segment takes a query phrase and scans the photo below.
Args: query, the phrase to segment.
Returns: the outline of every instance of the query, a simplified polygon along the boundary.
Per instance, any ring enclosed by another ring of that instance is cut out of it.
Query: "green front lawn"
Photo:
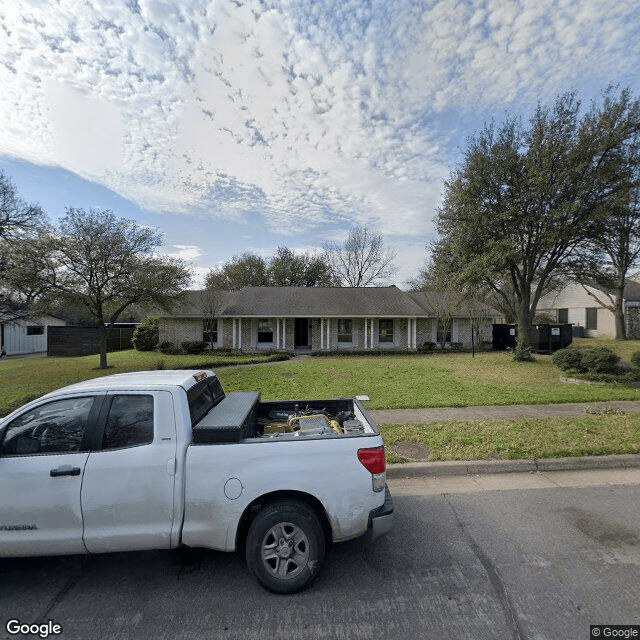
[[[534,363],[515,363],[509,353],[478,353],[474,359],[467,353],[405,356],[353,357],[332,357],[310,358],[302,362],[286,362],[277,367],[261,368],[247,368],[218,372],[228,391],[254,389],[260,389],[265,400],[288,398],[300,399],[325,398],[366,394],[372,398],[369,407],[379,409],[468,406],[481,405],[546,404],[608,400],[640,399],[640,390],[621,386],[569,384],[562,382],[562,373],[551,361],[551,356],[540,355]]]
[[[134,350],[108,353],[109,368],[105,370],[98,369],[99,359],[97,355],[78,357],[35,357],[13,358],[0,360],[0,416],[3,416],[25,403],[57,388],[87,379],[117,373],[162,368],[173,369],[177,368],[214,369],[225,366],[272,361],[275,356],[254,356],[240,355],[236,356],[198,355],[172,356],[154,352],[141,352]]]

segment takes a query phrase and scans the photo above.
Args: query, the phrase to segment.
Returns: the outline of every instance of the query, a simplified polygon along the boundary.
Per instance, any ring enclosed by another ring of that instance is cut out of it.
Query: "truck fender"
[[[320,501],[314,496],[308,493],[291,490],[280,490],[263,494],[252,501],[245,509],[239,521],[236,533],[236,549],[244,551],[247,534],[252,520],[259,511],[267,505],[276,502],[288,500],[301,501],[313,508],[323,528],[326,541],[331,541],[332,537],[332,530],[328,516],[324,507]]]

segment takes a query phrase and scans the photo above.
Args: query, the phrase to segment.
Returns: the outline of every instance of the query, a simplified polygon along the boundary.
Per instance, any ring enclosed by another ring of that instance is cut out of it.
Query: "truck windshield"
[[[225,394],[221,384],[217,377],[209,377],[197,384],[189,390],[188,395],[189,405],[192,427],[202,420],[225,396]]]

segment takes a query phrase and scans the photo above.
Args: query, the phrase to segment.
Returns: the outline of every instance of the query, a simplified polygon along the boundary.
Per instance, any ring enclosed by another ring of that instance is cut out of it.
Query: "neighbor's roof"
[[[626,283],[624,290],[624,298],[627,300],[640,300],[640,283],[633,280],[628,280]]]

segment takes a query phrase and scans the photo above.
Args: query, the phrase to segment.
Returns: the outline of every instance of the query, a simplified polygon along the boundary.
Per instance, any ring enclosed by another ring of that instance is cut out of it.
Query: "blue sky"
[[[627,0],[340,1],[308,0],[273,1],[61,0],[8,0],[0,5],[0,168],[12,178],[24,198],[39,203],[55,219],[69,206],[107,208],[164,232],[165,252],[185,258],[193,266],[196,286],[206,271],[247,250],[268,257],[281,244],[297,250],[315,250],[325,241],[341,240],[353,224],[370,224],[383,233],[387,244],[397,250],[398,285],[417,273],[426,256],[425,246],[433,237],[433,219],[446,179],[468,137],[490,119],[501,120],[508,113],[528,114],[538,101],[549,104],[558,93],[575,89],[585,105],[612,82],[640,94],[640,3]]]

